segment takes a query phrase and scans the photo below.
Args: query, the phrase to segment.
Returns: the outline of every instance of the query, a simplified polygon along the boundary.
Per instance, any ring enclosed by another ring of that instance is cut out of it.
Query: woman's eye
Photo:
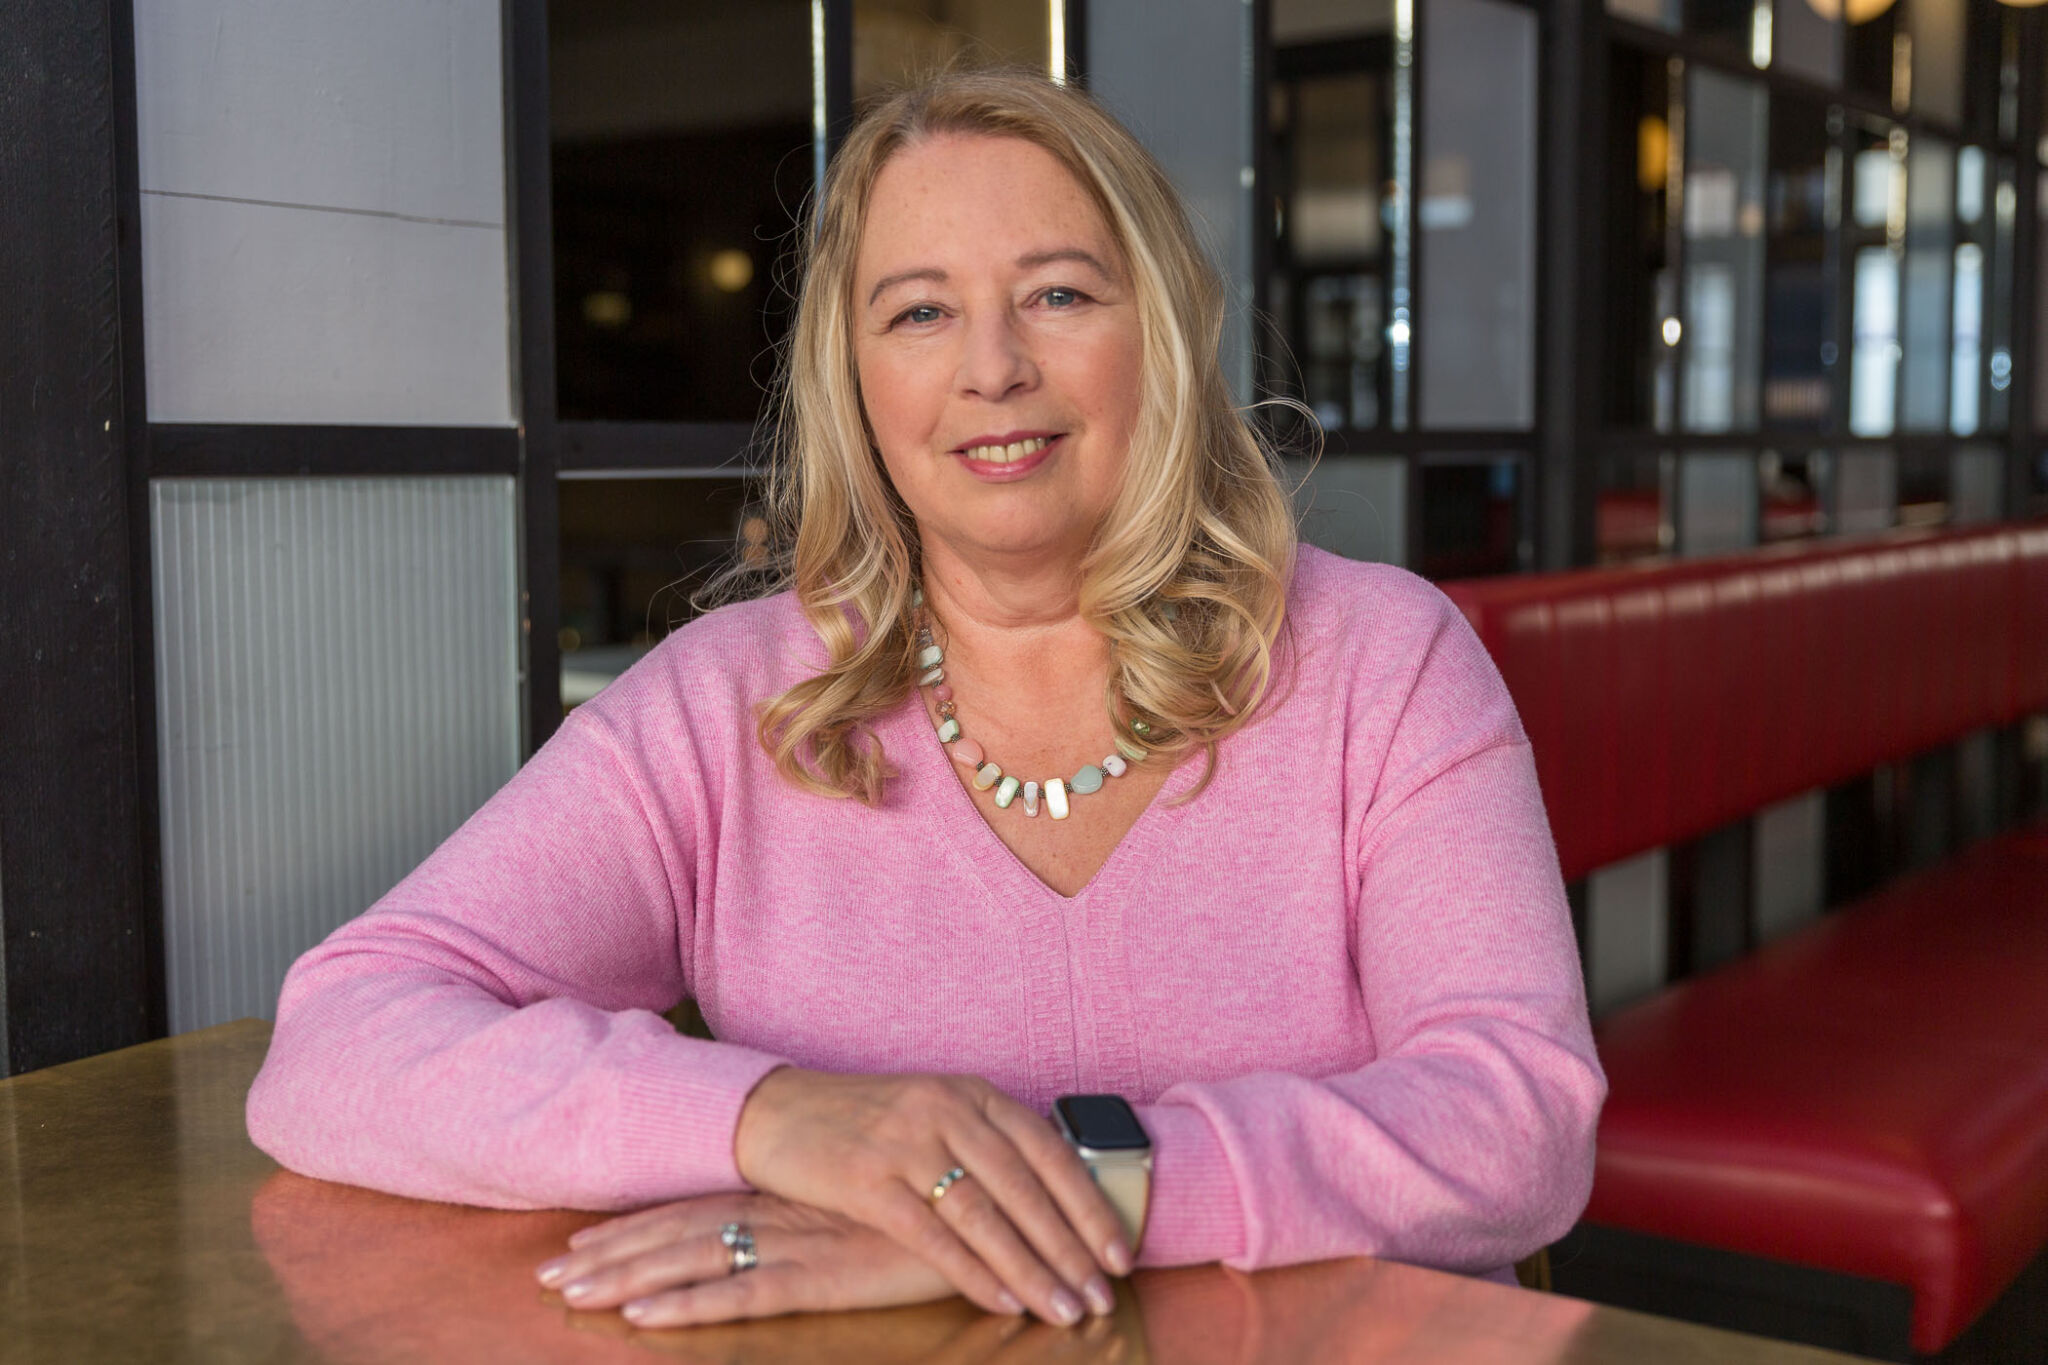
[[[1056,309],[1069,307],[1078,302],[1081,296],[1077,290],[1061,287],[1056,287],[1047,290],[1043,296],[1046,303]]]
[[[906,310],[896,318],[898,322],[919,325],[937,321],[942,311],[934,305],[916,305]]]

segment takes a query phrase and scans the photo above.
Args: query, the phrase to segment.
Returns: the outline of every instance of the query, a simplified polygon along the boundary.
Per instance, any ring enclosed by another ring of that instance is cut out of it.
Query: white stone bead
[[[1127,762],[1120,754],[1113,753],[1105,757],[1101,765],[1104,771],[1111,777],[1121,777],[1127,770]]]
[[[935,668],[943,662],[943,652],[939,646],[934,644],[925,647],[919,652],[918,661],[919,667],[927,669]]]
[[[1052,778],[1044,784],[1044,795],[1048,814],[1055,820],[1063,820],[1069,817],[1070,811],[1064,779]]]
[[[1035,817],[1038,813],[1040,789],[1037,781],[1029,781],[1023,784],[1022,793],[1022,798],[1027,817]]]

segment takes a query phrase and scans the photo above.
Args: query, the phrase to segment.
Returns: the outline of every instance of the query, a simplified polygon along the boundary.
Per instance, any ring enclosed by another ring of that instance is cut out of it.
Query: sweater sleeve
[[[1501,1268],[1563,1235],[1583,1209],[1591,1187],[1594,1131],[1606,1087],[1591,1037],[1580,964],[1529,746],[1493,664],[1456,610],[1430,589],[1439,611],[1379,763],[1356,761],[1370,735],[1347,745],[1347,781],[1356,805],[1357,907],[1350,941],[1376,1059],[1354,1072],[1315,1078],[1270,1073],[1170,1088],[1143,1117],[1155,1135],[1155,1204],[1142,1255],[1150,1265],[1222,1260],[1243,1270],[1360,1253],[1465,1272]],[[1350,724],[1391,713],[1354,704]]]
[[[502,790],[378,904],[301,958],[286,977],[270,1052],[247,1101],[248,1132],[259,1147],[297,1172],[421,1198],[500,1207],[621,1208],[744,1186],[733,1163],[732,1136],[746,1094],[780,1059],[746,1049],[682,1037],[659,1015],[686,995],[693,926],[691,818],[651,819],[648,795],[603,723],[578,712]]]

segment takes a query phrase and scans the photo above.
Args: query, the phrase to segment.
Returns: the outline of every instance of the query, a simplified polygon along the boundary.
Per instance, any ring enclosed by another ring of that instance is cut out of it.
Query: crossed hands
[[[989,1312],[1013,1315],[1026,1311],[1063,1326],[1112,1311],[1115,1299],[1103,1274],[1126,1275],[1134,1258],[1120,1221],[1086,1168],[1046,1120],[979,1078],[960,1076],[848,1076],[781,1067],[759,1082],[742,1109],[735,1138],[737,1169],[759,1194],[704,1196],[642,1211],[584,1229],[570,1239],[570,1252],[540,1268],[539,1278],[579,1310],[619,1307],[636,1326],[669,1327],[809,1311],[900,1305],[961,1294]],[[757,1267],[737,1274],[720,1232],[729,1223],[742,1223],[754,1238]],[[955,1167],[969,1173],[934,1197],[934,1186]]]

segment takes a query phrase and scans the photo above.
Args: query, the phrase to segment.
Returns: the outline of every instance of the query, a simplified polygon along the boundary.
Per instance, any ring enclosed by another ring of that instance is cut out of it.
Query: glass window
[[[556,327],[559,412],[564,419],[752,421],[771,369],[771,348],[787,327],[787,301],[776,291],[793,244],[797,209],[810,190],[814,168],[810,5],[803,0],[761,0],[740,7],[703,0],[657,5],[621,0],[587,0],[549,7]]]
[[[1677,466],[1673,453],[1614,453],[1602,461],[1595,527],[1596,551],[1599,563],[1608,564],[1663,554],[1675,545],[1676,531],[1672,520]]]
[[[1950,524],[1977,524],[1999,520],[2002,516],[2005,499],[2006,462],[2004,453],[1998,447],[1964,446],[1954,451],[1951,457],[1950,476],[1949,520]]]
[[[1416,213],[1421,258],[1416,318],[1420,419],[1423,427],[1526,429],[1534,419],[1534,251],[1536,204],[1536,14],[1531,8],[1488,0],[1428,0],[1423,46],[1420,193]]]
[[[1682,0],[1607,0],[1606,9],[1611,15],[1649,26],[1677,32],[1681,24]]]
[[[1830,465],[1825,451],[1784,452],[1765,450],[1758,456],[1757,471],[1761,509],[1759,540],[1766,542],[1801,539],[1823,534],[1826,529],[1822,488]]]
[[[2013,335],[2015,279],[2014,233],[2017,202],[2016,165],[2010,157],[1996,158],[1996,178],[1992,193],[1988,278],[1983,307],[1986,360],[1981,382],[1983,389],[1981,430],[2001,433],[2009,428],[2011,393],[2013,382]]]
[[[1912,139],[1907,160],[1907,217],[1902,302],[1901,429],[1911,431],[1947,431],[1951,416],[1949,393],[1956,315],[1952,295],[1952,276],[1956,261],[1955,228],[1957,175],[1954,146],[1923,134]]]
[[[1328,456],[1314,462],[1289,461],[1288,476],[1294,482],[1296,507],[1302,540],[1348,558],[1399,564],[1407,563],[1408,462],[1399,456]]]
[[[1760,83],[1734,79],[1705,68],[1692,70],[1685,128],[1683,220],[1684,246],[1682,423],[1687,431],[1754,430],[1758,420],[1761,365],[1765,149],[1765,93]]]
[[[1520,456],[1505,455],[1496,457],[1432,457],[1421,465],[1421,550],[1417,569],[1423,576],[1436,580],[1515,572],[1527,566],[1530,548],[1523,531],[1524,465]]]
[[[1911,54],[1911,105],[1914,112],[1958,125],[1964,118],[1964,73],[1966,0],[1905,0],[1903,17]]]
[[[1951,455],[1949,451],[1923,448],[1900,452],[1896,457],[1896,523],[1902,526],[1938,525],[1948,521],[1950,512],[1950,493]]]
[[[1747,452],[1690,452],[1686,453],[1679,461],[1677,512],[1677,551],[1682,555],[1696,556],[1728,553],[1757,544],[1759,495],[1757,460]]]
[[[1611,317],[1605,331],[1608,370],[1612,377],[1610,418],[1616,426],[1670,430],[1676,408],[1677,348],[1682,338],[1673,268],[1676,252],[1668,206],[1677,199],[1673,184],[1681,164],[1673,146],[1674,124],[1683,127],[1682,111],[1672,108],[1681,83],[1676,62],[1617,45],[1614,49],[1613,96],[1608,157],[1610,267],[1606,283]]]
[[[1769,177],[1766,210],[1766,282],[1764,344],[1763,422],[1774,428],[1820,429],[1828,423],[1832,410],[1837,361],[1834,325],[1837,290],[1834,228],[1839,219],[1839,155],[1829,135],[1829,118],[1825,109],[1785,95],[1777,95],[1769,122]]]
[[[1832,462],[1832,524],[1838,534],[1859,534],[1885,529],[1897,523],[1899,473],[1896,453],[1885,448],[1864,448],[1839,452]]]
[[[1391,13],[1359,15],[1355,7],[1343,6],[1341,27],[1330,7],[1296,3],[1274,5],[1275,64],[1270,121],[1274,240],[1271,306],[1281,337],[1267,381],[1278,391],[1295,391],[1293,377],[1282,370],[1287,357],[1299,368],[1300,394],[1325,429],[1370,429],[1389,421],[1393,352],[1388,340],[1392,256],[1407,227],[1389,214],[1388,183],[1393,173]]]
[[[1839,4],[1826,0],[1817,5],[1811,0],[1777,0],[1771,36],[1771,66],[1838,88],[1842,80],[1843,38]]]
[[[1898,98],[1906,93],[1903,81],[1895,82],[1895,71],[1902,74],[1909,67],[1904,63],[1894,63],[1899,55],[1895,39],[1905,35],[1898,12],[1900,0],[1846,0],[1847,82],[1850,88],[1870,98],[1891,104],[1898,112],[1903,112],[1903,100]],[[1820,8],[1831,16],[1838,9],[1838,0],[1822,0]]]
[[[1759,5],[1758,0],[1683,0],[1683,29],[1688,35],[1714,43],[1733,56],[1753,57],[1757,41],[1769,42],[1770,7],[1768,0]]]
[[[1898,373],[1902,352],[1899,323],[1900,267],[1905,231],[1905,132],[1862,124],[1855,130],[1851,168],[1851,215],[1844,229],[1853,263],[1849,412],[1849,430],[1859,436],[1890,435],[1896,424]]]
[[[750,479],[729,477],[565,477],[559,484],[562,691],[565,709],[584,702],[695,613],[691,597],[749,543],[766,548],[766,524],[750,510],[760,491]]]
[[[855,0],[853,11],[853,71],[855,100],[859,101],[940,70],[962,66],[1009,65],[1051,72],[1049,45],[1055,19],[1065,24],[1065,0]]]

